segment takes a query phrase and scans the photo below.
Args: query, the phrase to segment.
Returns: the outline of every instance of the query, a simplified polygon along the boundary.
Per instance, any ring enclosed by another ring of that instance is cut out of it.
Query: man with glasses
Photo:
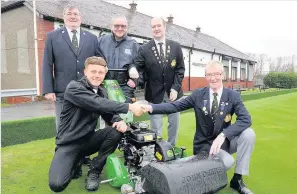
[[[58,132],[60,121],[60,116],[64,99],[64,94],[66,87],[70,82],[72,80],[77,80],[83,77],[84,62],[88,57],[95,56],[102,56],[100,52],[97,48],[97,37],[94,35],[80,28],[82,20],[81,14],[79,8],[75,5],[67,4],[63,11],[63,15],[65,27],[60,28],[48,33],[45,45],[44,51],[42,71],[42,84],[43,94],[46,99],[55,103],[56,125],[56,131]],[[90,161],[88,156],[84,161],[87,165]],[[77,176],[80,176],[80,169]]]
[[[211,61],[206,65],[205,74],[209,87],[197,89],[188,97],[175,102],[164,104],[143,105],[147,111],[153,114],[166,114],[178,112],[193,108],[194,108],[196,120],[196,132],[194,137],[193,146],[194,155],[204,151],[208,152],[210,157],[214,155],[218,156],[223,160],[226,170],[228,170],[233,166],[234,160],[231,154],[237,152],[237,157],[235,171],[234,175],[230,183],[230,187],[242,194],[252,194],[252,193],[243,182],[242,175],[248,175],[249,171],[249,165],[251,156],[255,142],[255,132],[250,128],[251,124],[251,118],[241,99],[240,94],[237,92],[223,87],[224,70],[222,62],[216,61]],[[232,117],[235,112],[236,116],[236,120],[232,125],[231,123]]]
[[[112,20],[111,25],[111,34],[105,35],[98,39],[98,47],[101,52],[107,61],[108,67],[110,70],[115,69],[127,69],[128,72],[111,72],[106,75],[106,79],[114,79],[118,81],[121,87],[126,98],[126,102],[131,102],[134,97],[134,93],[136,86],[135,80],[140,76],[135,68],[129,68],[129,66],[136,55],[138,51],[139,47],[138,43],[134,40],[131,37],[127,36],[128,24],[127,20],[125,16],[117,16]]]

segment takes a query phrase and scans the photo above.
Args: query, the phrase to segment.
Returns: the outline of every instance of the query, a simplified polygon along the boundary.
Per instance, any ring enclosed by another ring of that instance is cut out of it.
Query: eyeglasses
[[[127,25],[114,24],[114,28],[119,29],[121,26],[122,29],[126,29]]]
[[[222,73],[217,72],[215,73],[206,73],[205,75],[206,77],[210,77],[215,76],[213,77],[218,77],[222,75]]]

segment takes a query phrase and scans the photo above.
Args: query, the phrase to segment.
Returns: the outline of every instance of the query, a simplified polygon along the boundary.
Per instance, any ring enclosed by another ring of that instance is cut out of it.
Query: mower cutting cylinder
[[[199,156],[193,156],[166,162],[152,162],[141,169],[140,172],[141,177],[145,178],[143,188],[147,193],[152,194],[198,194],[213,193],[223,188],[227,185],[227,177],[224,165],[221,159],[217,157],[211,158],[202,158]]]

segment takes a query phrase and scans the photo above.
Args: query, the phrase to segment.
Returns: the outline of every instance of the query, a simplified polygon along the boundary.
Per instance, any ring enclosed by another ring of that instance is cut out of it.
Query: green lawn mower
[[[153,130],[150,130],[148,124],[144,122],[133,122],[133,114],[129,112],[128,114],[120,115],[125,122],[129,124],[129,130],[123,134],[122,138],[117,149],[123,154],[119,157],[114,153],[107,158],[106,165],[106,172],[107,180],[101,181],[101,183],[109,183],[112,187],[121,188],[121,194],[193,194],[214,193],[223,188],[227,185],[227,177],[223,162],[218,157],[209,158],[205,152],[194,156],[188,156],[185,147],[174,147],[168,142],[157,136]],[[119,102],[125,102],[126,99],[117,81],[105,79],[104,84],[108,93],[109,99]],[[113,71],[127,71],[125,70],[110,70]]]

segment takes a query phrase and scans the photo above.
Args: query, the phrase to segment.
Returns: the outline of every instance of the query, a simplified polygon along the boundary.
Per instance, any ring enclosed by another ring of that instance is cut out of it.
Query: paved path
[[[1,122],[3,121],[20,120],[34,118],[52,116],[56,115],[55,114],[55,110],[54,103],[52,103],[48,101],[41,101],[39,102],[25,103],[13,105],[5,107],[1,107]]]
[[[13,105],[5,107],[1,107],[1,122],[4,121],[19,120],[35,118],[42,117],[55,116],[55,108],[54,104],[49,101],[40,101],[38,102],[33,102],[18,104]],[[136,98],[139,100],[143,100],[143,96],[140,96]]]

